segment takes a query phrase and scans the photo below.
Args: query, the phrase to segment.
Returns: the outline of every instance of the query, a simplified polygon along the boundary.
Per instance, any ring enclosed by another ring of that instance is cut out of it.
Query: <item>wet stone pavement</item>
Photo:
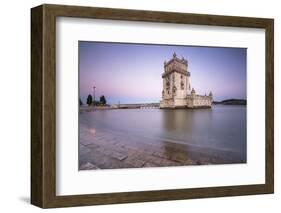
[[[194,165],[219,164],[240,163],[244,163],[244,161],[239,158],[237,153],[226,150],[220,150],[175,143],[170,141],[165,141],[158,139],[154,139],[146,137],[129,135],[125,133],[113,132],[109,130],[89,128],[85,124],[80,124],[79,160],[79,170],[106,169],[129,168],[154,167]]]

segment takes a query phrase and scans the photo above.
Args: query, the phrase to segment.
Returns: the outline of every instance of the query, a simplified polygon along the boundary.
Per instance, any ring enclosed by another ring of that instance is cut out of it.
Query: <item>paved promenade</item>
[[[221,164],[236,163],[243,162],[237,157],[237,153],[225,150],[216,150],[202,147],[192,146],[184,144],[175,143],[167,140],[164,141],[159,139],[151,138],[144,136],[138,137],[124,133],[117,132],[113,132],[109,130],[89,128],[83,124],[80,125],[79,163],[79,170],[98,169],[132,168],[151,167],[176,166],[191,165]]]

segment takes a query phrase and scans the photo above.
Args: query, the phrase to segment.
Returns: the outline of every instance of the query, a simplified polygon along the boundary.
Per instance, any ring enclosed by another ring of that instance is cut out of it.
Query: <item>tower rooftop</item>
[[[182,59],[180,59],[178,58],[175,52],[174,51],[173,58],[168,61],[169,62],[164,61],[164,70],[165,70],[163,74],[162,75],[163,78],[169,75],[174,72],[177,72],[187,76],[190,76],[190,74],[187,69],[188,67],[187,61],[183,56]]]
[[[188,61],[183,57],[181,59],[177,57],[176,53],[174,51],[173,56],[174,57],[167,62],[165,61],[164,65],[167,66],[172,63],[175,62],[177,62],[183,64],[188,65]]]

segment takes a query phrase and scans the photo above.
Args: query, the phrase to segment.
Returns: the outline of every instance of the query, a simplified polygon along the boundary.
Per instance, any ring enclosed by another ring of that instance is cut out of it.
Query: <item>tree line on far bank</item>
[[[87,101],[86,102],[88,106],[93,105],[99,106],[103,106],[106,105],[106,99],[104,95],[100,96],[100,97],[99,101],[94,101],[92,97],[93,96],[89,94],[87,98]],[[80,106],[84,104],[83,103],[81,99],[82,98],[79,98]]]

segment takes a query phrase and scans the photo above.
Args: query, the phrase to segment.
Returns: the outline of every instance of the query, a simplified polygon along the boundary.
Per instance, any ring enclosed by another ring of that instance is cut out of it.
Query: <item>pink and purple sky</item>
[[[93,86],[96,86],[96,101],[102,95],[106,96],[107,103],[111,104],[124,103],[147,103],[158,102],[161,100],[162,88],[162,77],[164,62],[170,60],[175,52],[179,58],[183,57],[188,60],[189,68],[191,75],[191,85],[195,88],[197,94],[209,94],[210,90],[213,92],[214,100],[218,101],[231,98],[246,99],[246,68],[247,48],[232,48],[210,47],[188,46],[141,44],[114,43],[79,41],[79,60],[80,96],[84,104],[89,93],[93,96]]]

